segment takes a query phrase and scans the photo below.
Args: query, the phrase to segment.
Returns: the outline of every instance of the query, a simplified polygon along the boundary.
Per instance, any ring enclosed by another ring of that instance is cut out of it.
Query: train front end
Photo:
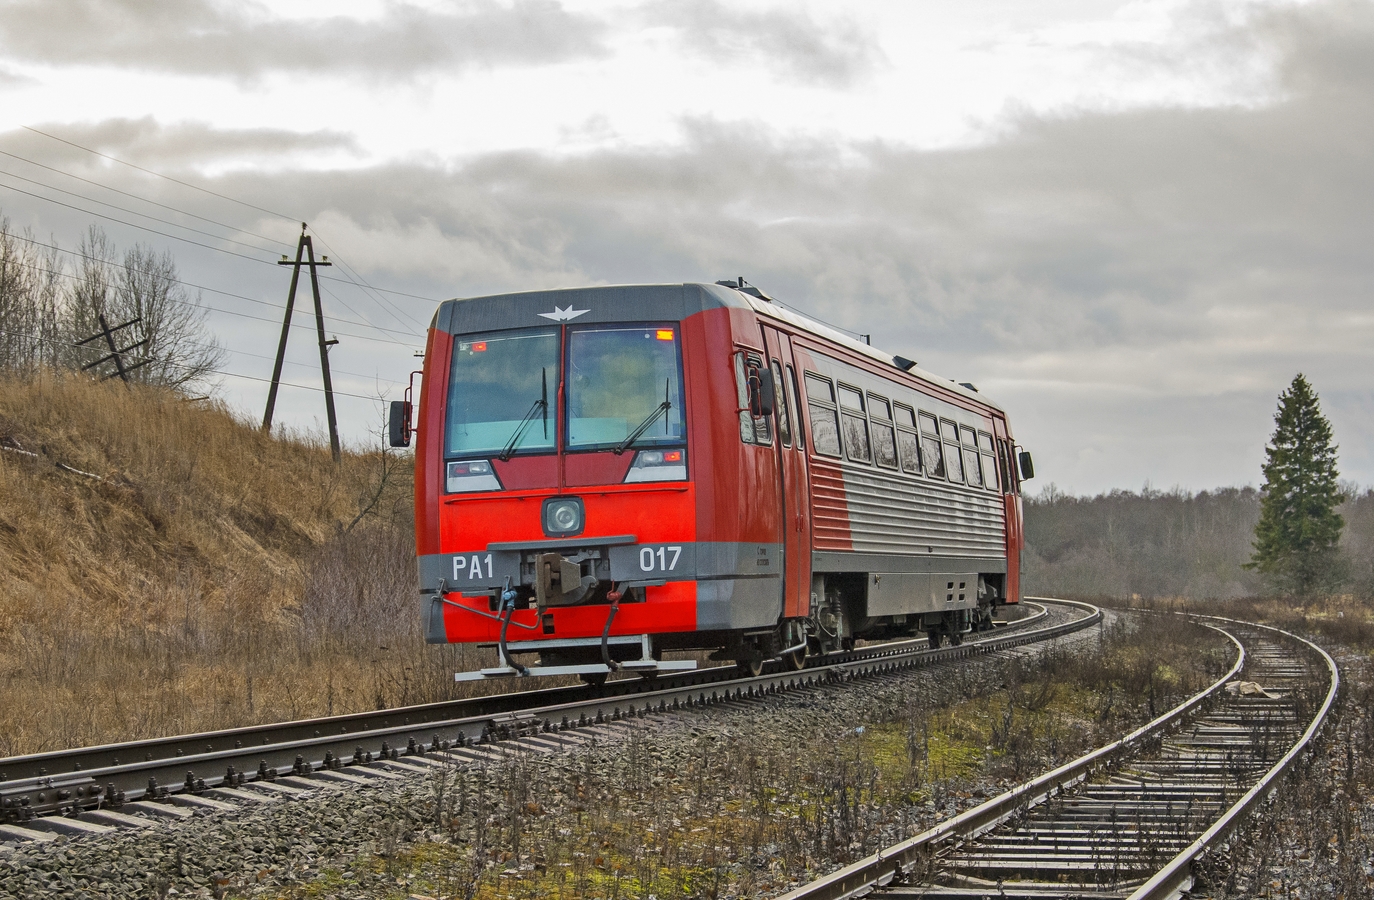
[[[697,629],[696,552],[697,531],[696,454],[687,411],[703,398],[688,384],[697,335],[685,335],[719,299],[696,286],[670,285],[526,293],[448,302],[441,307],[429,334],[416,446],[417,545],[426,641],[490,645],[497,650],[497,666],[461,677],[572,673],[596,682],[617,668],[647,672],[694,667],[694,661],[662,659],[667,639]]]

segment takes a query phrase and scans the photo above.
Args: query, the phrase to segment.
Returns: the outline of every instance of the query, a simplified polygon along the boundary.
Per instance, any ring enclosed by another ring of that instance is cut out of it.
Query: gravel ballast
[[[419,773],[362,785],[322,785],[297,798],[240,805],[235,811],[198,813],[190,822],[156,820],[148,828],[0,850],[0,896],[466,896],[479,879],[487,896],[770,896],[925,829],[1034,773],[1013,770],[1011,737],[1000,748],[953,745],[940,710],[967,698],[1014,692],[1043,656],[1039,648],[569,733],[577,745],[567,750],[532,749],[502,759],[438,765]],[[1052,751],[1041,745],[1013,764],[1038,770],[1108,739],[1088,721],[1061,728]],[[1100,645],[1099,629],[1059,641],[1059,652],[1082,656]],[[1141,705],[1111,725],[1119,731],[1149,717]]]

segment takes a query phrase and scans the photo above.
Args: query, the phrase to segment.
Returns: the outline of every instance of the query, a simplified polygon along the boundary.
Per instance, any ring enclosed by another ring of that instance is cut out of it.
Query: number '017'
[[[679,546],[667,546],[658,548],[646,547],[641,548],[639,554],[639,563],[641,570],[645,572],[660,571],[674,571],[683,549]]]

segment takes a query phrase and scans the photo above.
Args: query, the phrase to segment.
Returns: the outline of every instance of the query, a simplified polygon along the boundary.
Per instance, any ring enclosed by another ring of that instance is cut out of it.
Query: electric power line
[[[271,210],[183,181],[75,143],[28,126],[20,126],[26,130],[131,168],[216,197],[289,221],[300,221],[297,217],[290,216]]]
[[[28,126],[20,126],[26,130],[95,155],[200,192],[293,222],[300,221],[300,217],[293,217],[249,203],[221,193],[183,181],[153,170],[143,167]],[[439,302],[433,298],[390,289],[372,287],[374,291],[422,300],[432,303]],[[346,283],[353,283],[342,279],[325,279]]]
[[[39,337],[31,334],[0,329],[0,334],[23,338],[41,343],[66,347],[76,347],[81,350],[98,350],[98,348],[84,347],[69,342]],[[208,372],[222,376],[270,384],[270,379],[210,368]],[[165,365],[188,370],[196,367],[167,360],[159,360],[134,354],[126,354],[127,358],[150,362],[158,362]],[[281,385],[304,390],[323,392],[324,388],[287,382],[280,382]],[[377,401],[379,397],[360,395],[335,390],[334,394],[369,401]],[[386,384],[398,385],[397,381]]]
[[[0,175],[16,178],[27,183],[82,199],[88,202],[110,207],[132,215],[138,216],[176,228],[181,228],[191,232],[242,246],[254,250],[265,250],[260,247],[212,233],[153,216],[103,201],[81,194],[29,179],[0,169]],[[99,213],[82,209],[9,185],[1,185],[15,191],[35,198],[52,202],[93,215],[104,217]],[[149,231],[153,233],[179,240],[185,240],[198,246],[209,247],[204,244],[174,235],[169,235],[159,231],[111,217],[106,217],[112,221]],[[325,286],[324,291],[337,303],[347,309],[356,316],[363,318],[362,314]],[[385,307],[378,300],[374,300],[386,313],[403,325],[407,324],[393,310],[399,309],[388,301]],[[423,325],[409,316],[405,316],[416,326],[423,329]],[[346,282],[352,283],[361,290],[362,286],[353,281]],[[208,247],[223,252],[222,248]],[[350,270],[351,276],[357,275]],[[413,335],[413,332],[405,332]],[[238,256],[243,254],[232,254]],[[227,228],[232,226],[222,226]],[[324,280],[323,275],[320,280]],[[367,296],[366,291],[363,296]]]
[[[94,203],[167,225],[231,243],[253,250],[276,252],[262,247],[164,219],[74,192],[33,180],[1,169],[0,175],[20,180],[36,186]]]
[[[42,169],[118,194],[164,209],[240,233],[249,235],[285,247],[290,247],[289,242],[284,241],[214,220],[201,215],[140,196],[64,170],[35,161],[8,151],[0,150],[0,154]]]
[[[167,279],[173,283],[195,289],[278,309],[278,304],[178,279]],[[61,253],[82,259],[86,258],[81,253],[10,231],[11,237]],[[348,320],[337,316],[330,316],[337,322],[414,338],[420,336],[410,332],[404,332],[379,326],[363,321]],[[392,343],[413,348],[414,344],[406,344],[391,338],[380,338],[337,332],[352,338],[381,343]],[[202,305],[205,309],[262,321],[272,322],[276,321],[239,312],[206,305]],[[57,276],[79,281],[76,276],[61,272],[54,272]],[[42,267],[18,263],[38,271],[48,271]],[[294,325],[291,327],[307,327]]]

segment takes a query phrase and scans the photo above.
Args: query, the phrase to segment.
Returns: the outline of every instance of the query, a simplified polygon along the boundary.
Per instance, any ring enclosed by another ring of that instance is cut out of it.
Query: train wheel
[[[941,631],[932,629],[928,633],[928,641],[930,649],[935,650],[940,649],[944,635]]]
[[[604,685],[608,677],[608,673],[583,673],[579,676],[583,682],[590,686],[597,687]]]
[[[950,642],[951,646],[960,646],[963,642],[963,633],[956,630],[951,632],[950,637]]]
[[[801,670],[805,667],[809,649],[809,642],[806,637],[803,623],[793,620],[785,627],[783,640],[784,646],[789,647],[803,644],[800,650],[785,654],[784,658],[791,670]]]
[[[741,672],[750,676],[756,677],[762,674],[764,663],[763,658],[750,659],[737,661],[737,665]]]

